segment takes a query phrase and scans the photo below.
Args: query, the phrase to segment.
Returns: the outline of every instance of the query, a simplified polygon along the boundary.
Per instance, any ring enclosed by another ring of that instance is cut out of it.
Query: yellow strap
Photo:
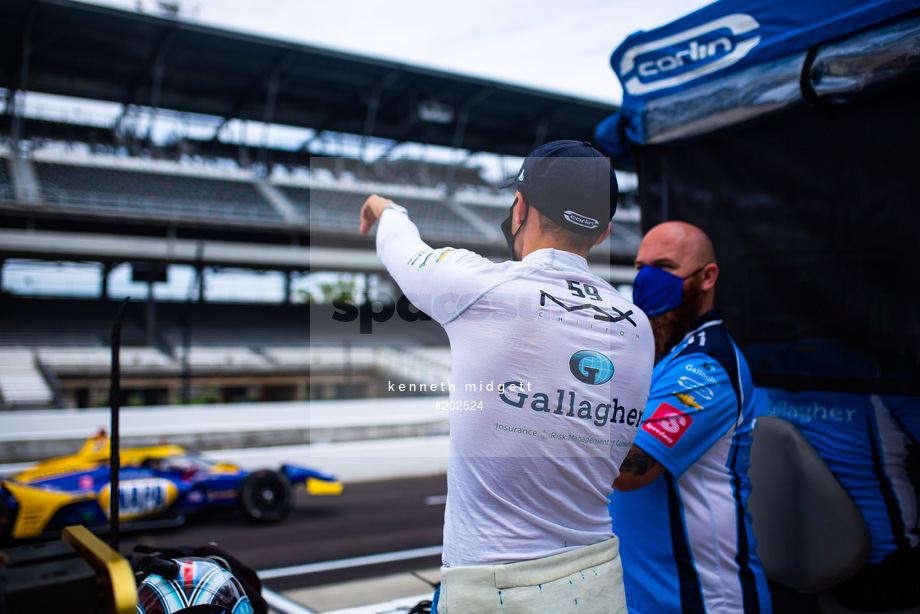
[[[63,530],[62,539],[84,558],[95,571],[100,581],[107,614],[135,614],[137,605],[137,588],[133,571],[128,561],[83,526],[71,526]]]

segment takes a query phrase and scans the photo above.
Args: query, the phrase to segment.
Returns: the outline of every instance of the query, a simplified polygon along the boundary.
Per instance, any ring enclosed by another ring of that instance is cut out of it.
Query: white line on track
[[[445,495],[429,496],[424,498],[424,504],[428,506],[442,505],[446,503],[446,493]]]
[[[288,577],[298,575],[302,575],[338,569],[357,567],[368,565],[439,555],[442,551],[442,545],[387,553],[322,562],[266,570],[257,572],[259,578],[263,580],[267,579]]]

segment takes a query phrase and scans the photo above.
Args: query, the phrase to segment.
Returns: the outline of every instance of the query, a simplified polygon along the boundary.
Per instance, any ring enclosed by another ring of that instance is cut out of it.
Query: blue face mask
[[[650,318],[677,308],[683,304],[683,280],[698,274],[705,266],[683,278],[653,266],[643,266],[638,272],[633,283],[633,302]]]

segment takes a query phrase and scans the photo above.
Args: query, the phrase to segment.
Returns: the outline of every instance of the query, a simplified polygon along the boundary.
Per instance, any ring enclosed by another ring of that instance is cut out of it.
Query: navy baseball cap
[[[565,229],[581,234],[596,234],[604,230],[615,213],[618,196],[618,185],[614,170],[607,157],[585,141],[561,140],[548,143],[537,148],[526,157],[518,174],[500,184],[500,188],[512,187],[521,192],[528,204],[534,207],[542,214]]]

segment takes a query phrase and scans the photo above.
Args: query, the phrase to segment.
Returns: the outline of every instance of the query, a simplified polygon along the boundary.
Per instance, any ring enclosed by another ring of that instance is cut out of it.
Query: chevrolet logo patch
[[[690,408],[702,410],[704,408],[696,402],[693,396],[687,393],[672,393],[682,404]]]

